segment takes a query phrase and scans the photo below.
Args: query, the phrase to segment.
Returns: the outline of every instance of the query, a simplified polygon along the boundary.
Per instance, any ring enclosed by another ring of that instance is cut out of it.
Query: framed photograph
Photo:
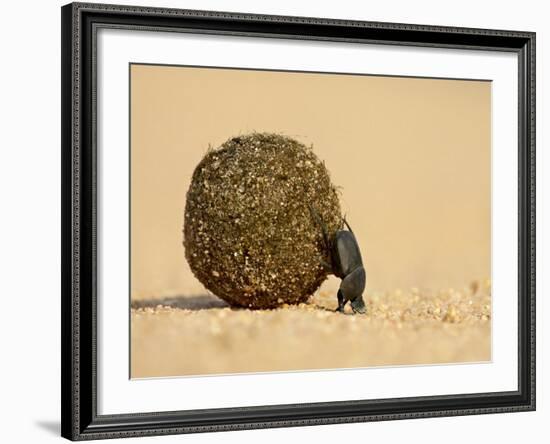
[[[535,410],[535,33],[527,32],[109,5],[74,3],[62,7],[62,436],[78,440]]]

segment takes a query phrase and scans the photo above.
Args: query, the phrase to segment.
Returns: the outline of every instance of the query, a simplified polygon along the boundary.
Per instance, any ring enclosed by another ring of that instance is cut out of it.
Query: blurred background
[[[131,65],[131,296],[134,301],[175,296],[205,294],[205,289],[194,277],[186,263],[182,242],[183,214],[186,194],[193,171],[209,146],[218,146],[230,137],[254,131],[283,133],[313,147],[318,157],[324,160],[335,185],[340,187],[342,208],[359,241],[367,274],[367,294],[398,289],[462,288],[477,280],[485,281],[491,275],[491,82],[473,81],[236,70],[205,68]],[[339,280],[329,277],[320,290],[332,292],[339,286]]]

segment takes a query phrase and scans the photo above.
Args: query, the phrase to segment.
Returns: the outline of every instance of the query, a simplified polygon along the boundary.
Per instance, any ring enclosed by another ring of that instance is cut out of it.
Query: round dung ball
[[[186,197],[184,220],[184,240],[185,256],[194,274],[207,289],[233,306],[258,309],[305,302],[329,275],[321,261],[330,262],[330,252],[323,235],[323,224],[330,238],[342,225],[341,210],[337,191],[323,162],[314,154],[313,149],[289,137],[270,133],[253,133],[231,138],[216,149],[209,149],[194,171]]]

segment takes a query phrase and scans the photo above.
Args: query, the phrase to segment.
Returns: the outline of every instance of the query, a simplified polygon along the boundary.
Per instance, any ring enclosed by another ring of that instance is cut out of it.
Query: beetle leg
[[[355,313],[365,313],[366,310],[364,302],[362,298],[362,294],[364,290],[366,281],[366,274],[364,269],[362,266],[357,268],[349,274],[344,277],[340,285],[340,291],[345,301],[351,301],[352,308]]]
[[[343,294],[341,290],[338,290],[337,296],[338,300],[338,307],[336,311],[339,312],[344,313],[345,305],[347,301],[344,298]]]
[[[351,301],[351,306],[354,313],[365,314],[366,312],[366,307],[363,300],[362,295],[360,295]]]
[[[326,226],[319,215],[317,211],[313,208],[309,202],[307,204],[313,217],[315,221],[320,227],[322,231],[324,244],[327,251],[329,252],[331,251],[330,244],[329,235]]]
[[[325,271],[332,273],[333,272],[332,267],[329,263],[322,259],[320,259],[320,262]]]
[[[349,231],[353,234],[353,230],[352,229],[348,223],[345,217],[345,215],[343,219],[345,225],[346,225]]]

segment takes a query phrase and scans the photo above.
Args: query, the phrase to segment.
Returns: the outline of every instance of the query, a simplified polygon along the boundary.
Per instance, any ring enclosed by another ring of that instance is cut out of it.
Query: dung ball
[[[323,236],[323,224],[330,238],[343,225],[337,189],[332,183],[325,164],[315,154],[312,148],[284,135],[265,133],[254,133],[229,139],[218,148],[209,149],[194,171],[186,197],[184,218],[183,241],[186,258],[194,275],[211,292],[231,305],[255,309],[274,308],[283,304],[297,304],[306,301],[327,277],[328,273],[321,262],[329,262],[330,253]]]

